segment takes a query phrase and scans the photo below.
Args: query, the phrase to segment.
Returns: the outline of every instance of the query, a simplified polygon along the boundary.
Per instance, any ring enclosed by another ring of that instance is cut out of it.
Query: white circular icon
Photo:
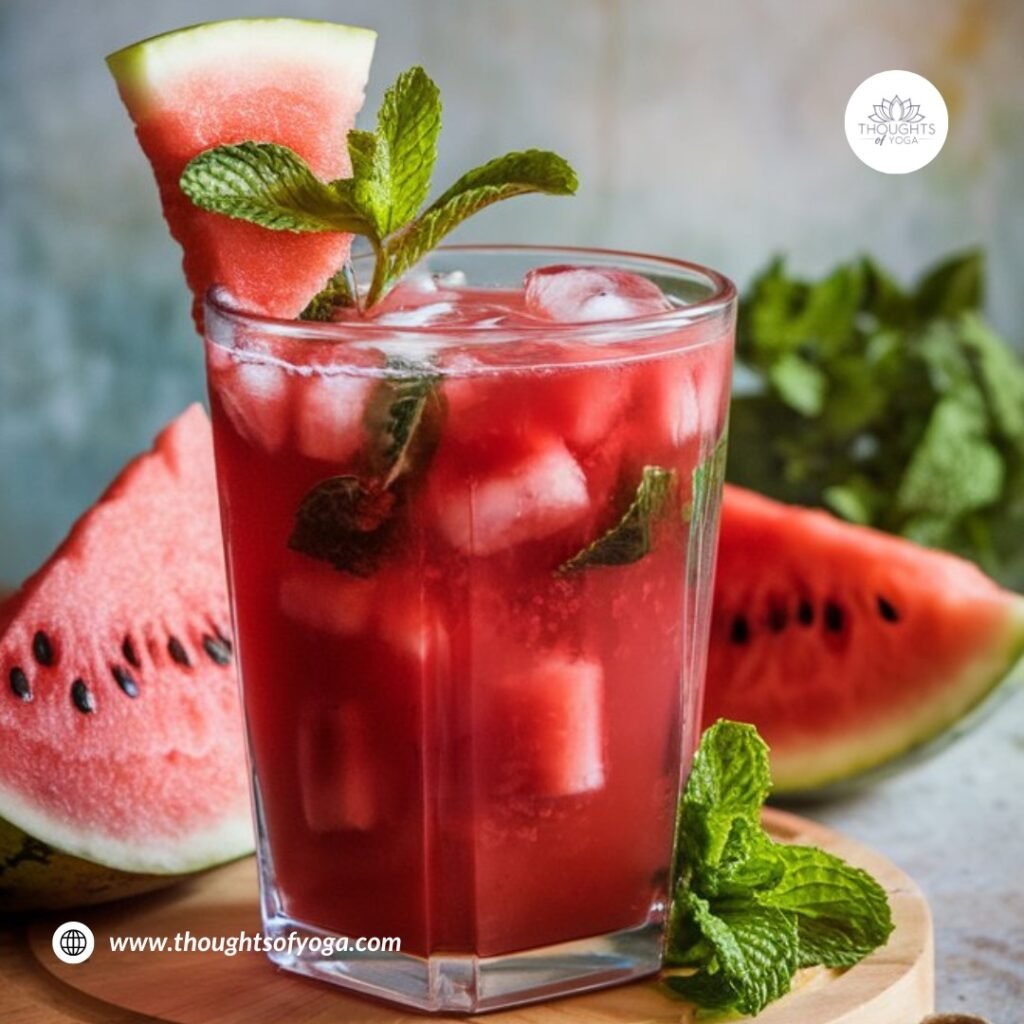
[[[80,922],[70,921],[61,925],[55,930],[52,940],[52,948],[55,955],[63,962],[69,964],[79,964],[88,960],[94,951],[95,945],[94,934],[88,926]]]
[[[920,169],[932,161],[942,148],[948,134],[948,112],[941,94],[929,80],[915,73],[901,70],[890,70],[874,74],[859,85],[850,97],[845,114],[845,130],[850,147],[861,161],[876,170],[890,174],[904,174]]]

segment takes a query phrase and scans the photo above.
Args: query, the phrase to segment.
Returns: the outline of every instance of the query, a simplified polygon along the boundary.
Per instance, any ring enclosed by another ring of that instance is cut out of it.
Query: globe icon
[[[84,953],[87,947],[87,940],[85,934],[77,928],[70,928],[60,938],[60,947],[63,952],[69,956],[74,957],[79,956]]]

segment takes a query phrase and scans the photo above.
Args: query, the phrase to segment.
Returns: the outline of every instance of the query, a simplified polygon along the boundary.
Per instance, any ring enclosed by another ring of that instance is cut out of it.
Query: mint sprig
[[[271,230],[298,232],[345,232],[366,236],[375,254],[374,274],[365,295],[354,295],[367,309],[379,301],[397,280],[471,215],[500,200],[530,193],[569,195],[577,191],[577,176],[569,164],[555,153],[533,149],[504,155],[466,173],[420,214],[430,188],[441,122],[441,103],[438,88],[420,66],[403,72],[385,94],[374,131],[351,129],[347,138],[353,176],[328,182],[319,180],[298,154],[284,146],[255,141],[211,148],[197,155],[184,167],[179,187],[194,204],[204,210],[255,223]],[[338,289],[335,278],[311,302],[309,319],[321,319]]]
[[[722,720],[704,732],[680,806],[666,950],[666,966],[689,969],[687,973],[671,975],[664,981],[669,990],[706,1008],[755,1014],[788,991],[797,968],[809,966],[849,967],[886,942],[893,927],[887,896],[881,886],[867,873],[818,848],[776,843],[760,825],[761,808],[771,786],[767,747],[753,726]]]
[[[557,571],[560,575],[598,566],[617,566],[636,562],[648,554],[653,546],[655,525],[665,512],[668,502],[676,487],[676,471],[656,466],[646,466],[629,505],[617,522],[598,538],[562,564]]]

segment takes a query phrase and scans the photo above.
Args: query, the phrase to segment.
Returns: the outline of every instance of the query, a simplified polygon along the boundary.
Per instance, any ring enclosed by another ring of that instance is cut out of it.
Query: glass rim
[[[465,339],[501,336],[542,336],[547,339],[605,331],[645,338],[711,318],[735,304],[737,290],[731,279],[717,271],[695,262],[625,250],[572,246],[482,243],[439,246],[433,253],[478,255],[551,255],[553,263],[577,258],[585,267],[587,257],[611,264],[622,263],[625,270],[640,263],[678,278],[703,279],[711,293],[706,297],[665,311],[624,318],[509,325],[479,324],[452,325],[448,324],[397,325],[357,319],[341,321],[309,321],[281,318],[245,309],[236,302],[224,286],[215,283],[207,291],[203,301],[206,311],[231,322],[281,336],[316,341],[339,341],[338,334],[344,332],[346,340],[352,340],[353,335],[369,338],[383,335],[428,338],[440,335]],[[352,258],[356,264],[372,258],[372,254],[366,253]]]

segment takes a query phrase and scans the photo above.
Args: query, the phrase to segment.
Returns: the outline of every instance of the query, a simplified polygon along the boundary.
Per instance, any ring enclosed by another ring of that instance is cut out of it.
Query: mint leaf
[[[365,233],[368,226],[357,209],[335,188],[318,180],[299,156],[287,147],[266,143],[244,142],[237,145],[218,146],[198,154],[185,167],[180,178],[181,189],[195,205],[205,210],[252,222],[270,230],[299,232],[342,232]]]
[[[372,575],[387,544],[397,497],[375,482],[366,482],[354,476],[346,475],[328,478],[314,486],[304,497],[298,509],[288,545],[292,549],[332,565],[337,569],[363,578]]]
[[[802,415],[810,417],[818,415],[824,406],[827,388],[827,379],[821,370],[796,353],[790,352],[773,364],[769,373],[769,378],[783,402]]]
[[[380,293],[439,244],[442,239],[469,217],[494,203],[511,197],[533,193],[556,195],[572,195],[577,189],[576,175],[568,163],[556,154],[547,151],[530,150],[523,152],[507,154],[469,172],[460,179],[418,218],[385,246],[385,270],[381,273]],[[377,300],[376,291],[371,290],[370,303]]]
[[[654,526],[663,513],[676,485],[676,475],[674,471],[655,466],[646,466],[630,505],[616,524],[600,537],[561,565],[557,571],[563,574],[597,566],[617,566],[636,562],[650,552],[653,544]]]
[[[798,964],[798,938],[796,922],[780,910],[751,903],[726,905],[713,911],[709,903],[698,897],[690,897],[691,916],[708,949],[696,974],[670,977],[664,982],[671,991],[706,1008],[735,1010],[744,1014],[757,1014],[770,1003],[788,992]]]
[[[404,474],[428,461],[439,439],[444,408],[439,388],[440,376],[429,367],[394,359],[389,361],[389,368],[411,375],[382,381],[377,388],[366,413],[366,424],[373,440],[371,458],[374,469],[387,487]]]
[[[770,769],[767,746],[752,725],[719,720],[705,731],[694,759],[681,803],[677,843],[686,861],[704,873],[719,866],[735,821],[739,818],[759,827],[761,808],[771,788]]]
[[[820,964],[831,967],[851,966],[885,943],[894,929],[886,892],[867,872],[851,866],[839,858],[817,848],[775,844],[783,870],[780,880],[770,891],[758,897],[761,904],[789,912],[796,917],[799,939],[799,958],[801,966]]]
[[[685,504],[682,510],[683,522],[692,522],[695,518],[699,520],[706,515],[709,501],[718,499],[725,477],[728,449],[728,431],[724,431],[713,449],[693,470],[692,481],[691,501]]]
[[[1001,454],[986,438],[986,420],[979,403],[963,397],[951,397],[942,400],[933,410],[924,434],[913,454],[901,480],[896,499],[899,508],[917,517],[921,515],[951,520],[969,511],[985,507],[998,499],[1004,484],[1005,465]]]
[[[347,266],[333,275],[324,287],[310,302],[299,316],[299,320],[327,322],[333,319],[333,314],[336,308],[354,306],[357,300],[355,282],[351,275],[351,269]]]
[[[702,891],[713,897],[747,897],[760,891],[772,888],[779,880],[785,869],[779,846],[767,834],[758,820],[745,817],[734,817],[718,861],[712,864],[702,864],[698,883]]]
[[[956,254],[927,271],[918,282],[915,290],[914,301],[917,313],[922,318],[955,317],[964,312],[977,310],[981,307],[984,297],[984,269],[983,256],[980,250],[973,249]]]
[[[402,73],[386,92],[378,116],[377,129],[374,133],[354,130],[349,133],[348,142],[353,171],[350,189],[352,200],[373,227],[377,238],[381,240],[410,221],[426,199],[437,154],[437,140],[441,125],[441,104],[438,88],[421,67],[414,67]]]

